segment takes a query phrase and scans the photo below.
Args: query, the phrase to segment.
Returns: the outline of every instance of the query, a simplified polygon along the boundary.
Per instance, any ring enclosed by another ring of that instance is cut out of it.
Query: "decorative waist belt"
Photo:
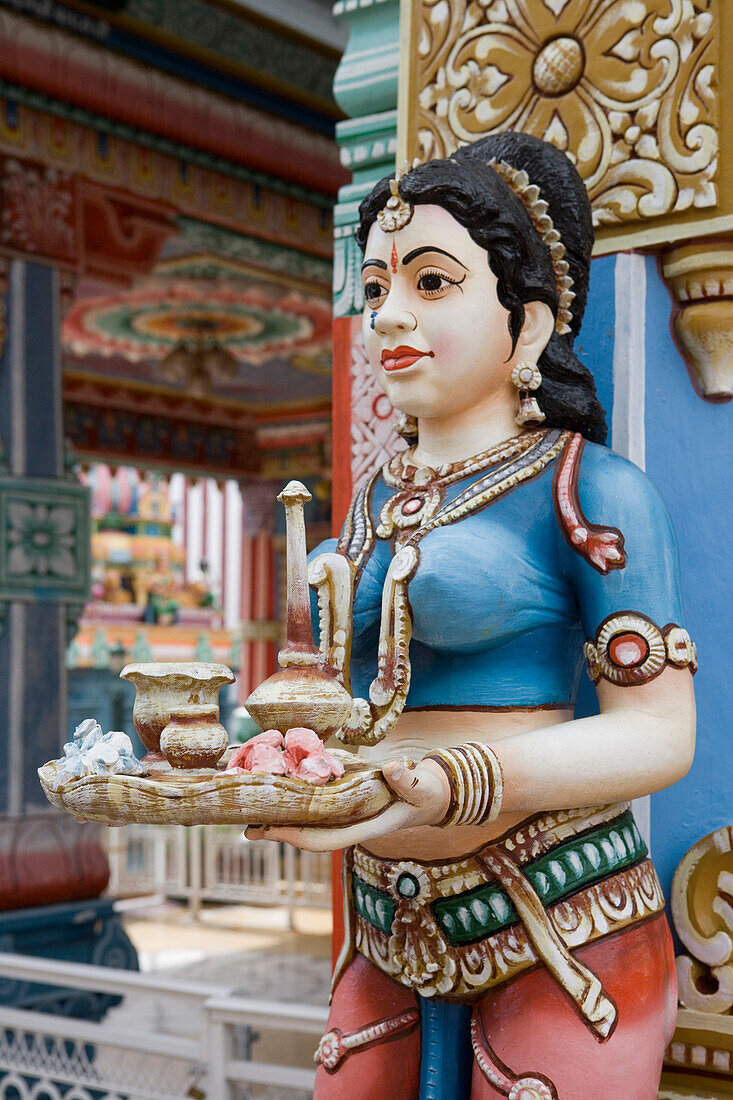
[[[350,851],[346,876],[348,930],[355,948],[377,967],[421,995],[468,1001],[542,961],[574,1000],[600,1039],[609,1036],[613,1028],[616,1010],[595,976],[568,952],[663,910],[664,902],[654,869],[627,804],[598,808],[555,812],[534,817],[472,856],[452,863],[425,863],[379,859],[357,848]]]

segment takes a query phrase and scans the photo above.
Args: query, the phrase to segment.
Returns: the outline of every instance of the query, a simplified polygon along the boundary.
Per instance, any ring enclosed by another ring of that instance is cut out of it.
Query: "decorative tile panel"
[[[405,442],[394,432],[395,411],[386,395],[377,382],[368,360],[362,337],[356,322],[352,347],[351,376],[351,479],[354,487],[377,469],[391,456],[405,447]]]
[[[1,478],[0,483],[0,600],[73,601],[86,600],[89,590],[90,564],[90,511],[88,490],[82,486],[61,480],[21,478]]]

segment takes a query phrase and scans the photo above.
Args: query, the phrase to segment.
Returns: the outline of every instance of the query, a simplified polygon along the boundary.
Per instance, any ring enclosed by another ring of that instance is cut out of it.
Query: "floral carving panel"
[[[356,324],[351,352],[351,472],[352,486],[356,487],[365,477],[369,476],[394,454],[406,445],[393,429],[396,414],[387,397],[378,384],[369,363],[361,335]]]
[[[76,483],[48,480],[32,479],[1,478],[0,487],[0,600],[14,599],[41,600],[84,600],[88,597],[90,528],[88,491]]]
[[[455,148],[492,132],[511,129],[539,135],[564,150],[576,165],[589,190],[596,226],[617,224],[716,204],[717,129],[716,82],[717,50],[717,0],[421,0],[418,48],[418,141],[422,158],[448,156]]]
[[[29,160],[21,161],[13,157],[4,157],[0,163],[2,170],[2,183],[0,187],[0,243],[7,248],[25,253],[36,254],[66,265],[76,263],[79,244],[77,195],[74,179],[69,173]]]

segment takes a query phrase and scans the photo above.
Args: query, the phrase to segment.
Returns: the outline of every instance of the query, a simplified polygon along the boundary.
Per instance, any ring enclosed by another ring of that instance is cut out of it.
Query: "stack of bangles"
[[[478,825],[493,821],[500,813],[503,794],[503,778],[500,763],[494,752],[486,745],[476,742],[469,742],[464,745],[432,752],[423,759],[435,762],[442,768],[448,779],[450,790],[450,802],[445,817],[437,824],[442,827],[458,825]]]

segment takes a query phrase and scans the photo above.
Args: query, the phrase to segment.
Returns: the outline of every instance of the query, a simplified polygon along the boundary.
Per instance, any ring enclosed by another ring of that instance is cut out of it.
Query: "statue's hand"
[[[383,812],[368,820],[352,825],[334,827],[324,826],[250,826],[244,831],[248,840],[263,839],[285,842],[310,851],[333,851],[405,829],[436,824],[442,820],[447,811],[450,797],[447,779],[441,768],[432,761],[424,761],[414,767],[407,766],[400,760],[386,762],[382,769],[385,780],[398,797]]]

